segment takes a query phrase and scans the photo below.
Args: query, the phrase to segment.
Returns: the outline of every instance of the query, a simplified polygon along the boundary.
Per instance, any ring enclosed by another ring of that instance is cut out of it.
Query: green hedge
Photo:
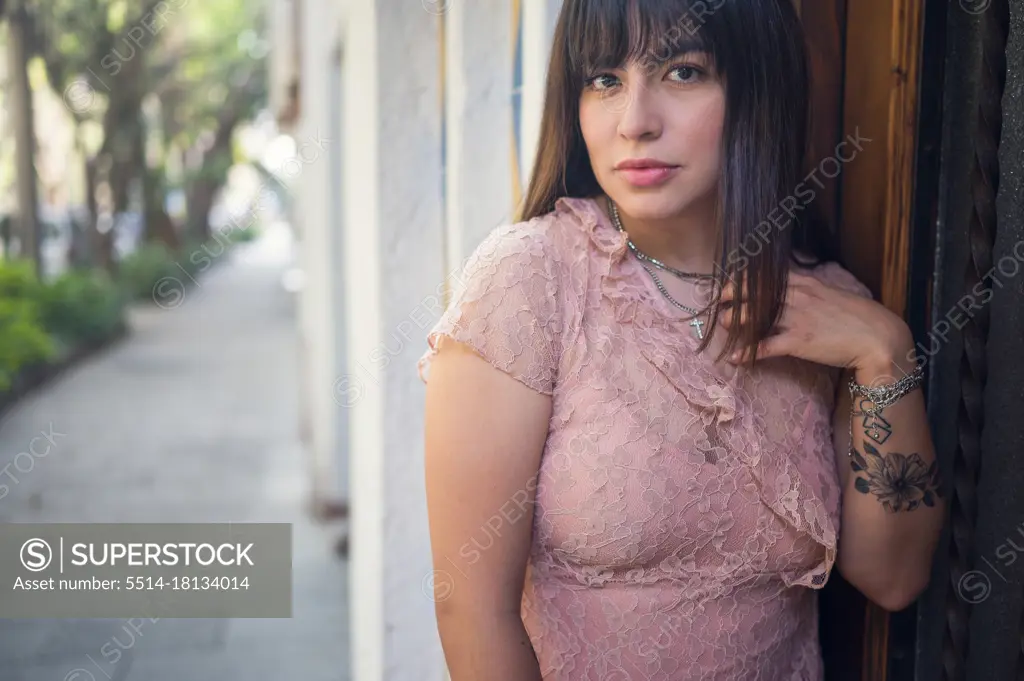
[[[34,299],[38,297],[43,286],[38,279],[33,265],[30,260],[24,260],[6,261],[0,260],[0,299]]]
[[[253,225],[248,225],[239,227],[226,231],[226,237],[233,243],[243,243],[255,240],[260,235],[260,230]]]
[[[124,296],[106,272],[101,270],[80,270],[66,273],[44,287],[41,300],[43,326],[67,345],[83,343],[95,343],[116,335],[124,323]]]
[[[19,372],[23,367],[49,360],[55,352],[54,342],[42,324],[41,317],[42,311],[39,297],[44,287],[38,283],[33,266],[27,262],[0,262],[0,334],[0,390],[8,389]]]
[[[186,239],[176,255],[161,243],[148,243],[119,262],[117,279],[119,287],[132,299],[153,301],[161,298],[170,290],[183,289],[202,273],[224,257],[235,243],[254,240],[259,232],[250,226],[217,235],[205,242],[195,239]]]
[[[10,388],[15,377],[27,367],[44,363],[55,358],[62,348],[72,348],[100,342],[115,335],[124,325],[123,295],[105,272],[94,270],[72,270],[49,282],[39,282],[30,261],[0,261],[0,383],[0,391]]]
[[[120,262],[116,278],[111,278],[105,271],[92,269],[72,270],[49,282],[40,282],[30,261],[0,261],[0,391],[6,391],[22,370],[54,359],[64,349],[98,343],[114,336],[123,328],[125,303],[131,299],[155,300],[158,287],[167,285],[169,278],[183,287],[221,258],[235,242],[250,240],[256,233],[236,230],[230,234],[217,236],[204,245],[200,242],[186,243],[176,255],[159,243],[147,244]]]
[[[138,250],[122,259],[118,265],[118,285],[131,299],[151,299],[155,288],[161,280],[171,277],[181,278],[182,272],[176,267],[174,254],[163,243],[150,243],[142,245]]]

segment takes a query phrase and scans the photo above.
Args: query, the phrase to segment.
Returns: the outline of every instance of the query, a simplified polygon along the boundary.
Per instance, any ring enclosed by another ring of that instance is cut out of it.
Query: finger
[[[734,316],[731,308],[728,308],[720,310],[718,318],[723,327],[727,329],[731,328],[734,324]]]
[[[759,360],[774,357],[784,356],[792,354],[791,342],[792,338],[791,334],[785,332],[780,334],[768,337],[758,345],[757,359]]]
[[[725,283],[716,291],[719,302],[724,302],[733,298],[735,289],[731,283]]]
[[[799,291],[803,293],[812,293],[826,286],[822,281],[815,277],[803,274],[791,273],[789,283],[787,288],[792,291]]]
[[[813,292],[810,286],[812,282],[802,283],[791,281],[787,287],[785,297],[785,305],[787,309],[799,309],[805,306]]]
[[[732,304],[722,307],[719,315],[719,319],[725,328],[731,328],[734,324],[735,317],[734,306]],[[748,311],[750,305],[740,305],[739,319],[737,323],[742,326],[748,323],[749,317]]]
[[[794,281],[798,282],[805,283],[809,281],[818,281],[815,277],[807,273],[796,270],[790,270],[789,274],[789,278]]]
[[[708,280],[698,280],[695,286],[695,291],[698,299],[711,303],[716,304],[721,300],[720,287],[716,282]]]
[[[763,340],[756,346],[757,350],[756,357],[758,361],[772,357],[791,355],[791,340],[790,335],[784,332],[779,334],[771,336]],[[730,357],[731,361],[736,362],[747,362],[753,354],[752,348],[745,351],[736,351]]]
[[[727,275],[726,278],[718,280],[717,282],[720,294],[729,298],[737,298],[743,289],[743,278],[737,279]]]

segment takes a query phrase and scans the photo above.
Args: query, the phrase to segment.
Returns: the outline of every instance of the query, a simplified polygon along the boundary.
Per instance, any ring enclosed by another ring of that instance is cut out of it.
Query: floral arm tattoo
[[[855,480],[855,489],[864,494],[873,494],[879,499],[885,510],[891,513],[914,510],[922,504],[933,508],[937,496],[942,498],[941,485],[937,460],[928,465],[917,452],[909,455],[894,452],[883,455],[869,442],[864,441],[864,455],[854,447],[851,458],[852,469],[858,476]]]

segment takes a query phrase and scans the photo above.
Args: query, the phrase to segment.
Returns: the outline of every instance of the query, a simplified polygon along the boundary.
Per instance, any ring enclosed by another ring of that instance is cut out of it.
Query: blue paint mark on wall
[[[516,40],[513,63],[512,105],[513,123],[513,131],[515,144],[517,164],[516,171],[522,176],[522,169],[528,161],[523,160],[522,151],[521,128],[522,104],[523,69],[523,2],[520,0],[515,18],[516,26],[515,34]]]

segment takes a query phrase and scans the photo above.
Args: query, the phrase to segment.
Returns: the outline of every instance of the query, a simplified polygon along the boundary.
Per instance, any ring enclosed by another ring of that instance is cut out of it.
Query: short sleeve
[[[469,346],[493,366],[540,393],[553,394],[558,366],[560,329],[559,296],[557,269],[543,221],[500,226],[491,231],[470,256],[458,280],[452,300],[440,319],[427,335],[428,349],[417,362],[417,370],[422,381],[428,382],[430,362],[437,353],[440,336],[446,336]]]
[[[873,299],[873,294],[867,286],[837,262],[831,261],[822,264],[815,268],[814,273],[820,280],[829,285],[868,299]]]

